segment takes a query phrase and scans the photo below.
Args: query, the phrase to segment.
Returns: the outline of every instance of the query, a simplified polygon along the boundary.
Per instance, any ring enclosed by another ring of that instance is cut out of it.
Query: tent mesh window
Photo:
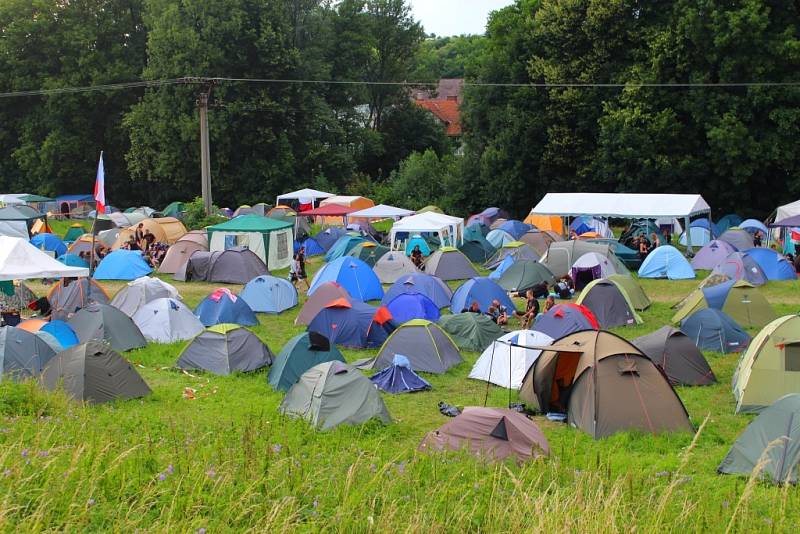
[[[800,343],[787,344],[786,344],[784,349],[785,361],[785,371],[800,372]]]
[[[286,258],[288,255],[288,233],[282,232],[277,234],[277,259],[281,260]]]

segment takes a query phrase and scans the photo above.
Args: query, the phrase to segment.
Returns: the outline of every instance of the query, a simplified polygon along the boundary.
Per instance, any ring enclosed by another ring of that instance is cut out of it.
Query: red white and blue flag
[[[101,152],[97,171],[96,180],[94,191],[94,198],[96,202],[96,210],[97,214],[104,214],[106,205],[104,181],[104,172],[103,153]]]

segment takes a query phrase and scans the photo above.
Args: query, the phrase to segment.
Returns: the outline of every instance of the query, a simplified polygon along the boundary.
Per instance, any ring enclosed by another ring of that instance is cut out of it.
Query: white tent
[[[393,224],[390,234],[391,248],[397,249],[396,236],[399,233],[406,233],[410,234],[421,233],[437,234],[443,245],[457,246],[463,242],[464,220],[465,219],[432,212],[427,212],[410,216],[402,219]]]
[[[785,219],[796,215],[800,215],[800,200],[778,207],[776,213],[775,222],[779,222]]]
[[[89,276],[89,268],[69,267],[51,257],[31,244],[25,239],[0,235],[0,281],[32,279],[58,277],[84,277]]]
[[[349,218],[362,218],[379,219],[392,218],[397,219],[415,214],[414,211],[396,207],[380,204],[379,205],[358,211],[349,214]]]
[[[0,204],[9,205],[14,205],[25,204],[25,202],[18,197],[25,196],[21,194],[0,194]]]
[[[307,188],[296,191],[279,195],[276,200],[276,204],[280,204],[282,200],[296,200],[302,204],[310,204],[320,199],[324,199],[337,196],[334,194]]]
[[[13,220],[0,220],[0,235],[5,236],[16,237],[28,240],[29,234],[27,224],[26,222],[21,220],[17,221]]]
[[[157,278],[147,276],[143,276],[128,283],[126,286],[119,290],[112,300],[110,305],[118,309],[130,317],[133,317],[137,311],[151,301],[162,298],[180,299],[177,289],[172,285]]]
[[[132,319],[148,341],[162,343],[170,343],[192,339],[204,331],[205,329],[201,322],[185,304],[174,298],[158,298],[147,303],[136,312]]]
[[[501,337],[486,348],[477,361],[469,375],[469,378],[490,382],[499,386],[507,388],[519,389],[527,372],[541,354],[541,350],[532,347],[548,346],[553,342],[553,338],[541,332],[528,330],[512,331]]]

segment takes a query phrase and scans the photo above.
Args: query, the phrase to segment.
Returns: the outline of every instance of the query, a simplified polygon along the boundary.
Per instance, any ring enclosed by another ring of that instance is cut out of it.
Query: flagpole
[[[90,258],[90,264],[89,279],[93,277],[95,261],[96,231],[96,227],[99,213],[99,208],[97,204],[97,196],[98,192],[97,187],[97,180],[96,178],[95,191],[95,214],[91,230],[92,234],[92,238]],[[103,151],[101,151],[99,165],[103,165]],[[103,197],[104,195],[104,185],[103,187]],[[103,175],[104,173],[104,167],[103,169]]]

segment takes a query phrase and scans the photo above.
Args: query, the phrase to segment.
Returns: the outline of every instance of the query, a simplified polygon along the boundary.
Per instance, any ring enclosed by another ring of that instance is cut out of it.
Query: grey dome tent
[[[378,260],[372,268],[382,284],[392,284],[405,275],[413,274],[419,272],[413,263],[403,252],[397,251],[389,251]]]
[[[205,328],[201,322],[185,304],[175,299],[169,298],[161,298],[152,301],[140,308],[132,318],[134,322],[149,342],[170,343],[189,340],[203,332]]]
[[[121,399],[128,399],[146,396],[152,391],[129,362],[113,350],[105,343],[98,341],[91,341],[63,351],[50,361],[41,376],[41,384],[50,391],[62,387],[71,398],[95,404]]]
[[[652,333],[632,340],[632,344],[638,348],[663,371],[672,385],[710,385],[717,382],[716,378],[708,363],[699,349],[683,332],[669,326],[665,326]]]
[[[134,316],[138,310],[146,304],[154,300],[161,298],[166,298],[179,299],[178,291],[175,287],[156,278],[145,276],[136,279],[130,282],[116,293],[110,304],[130,317]]]
[[[453,341],[445,331],[435,323],[422,319],[414,319],[399,326],[384,343],[371,367],[379,369],[392,365],[395,355],[403,355],[408,359],[414,371],[440,374],[457,365],[463,361],[458,350]]]
[[[775,484],[798,483],[798,464],[800,460],[800,394],[789,394],[776,401],[751,422],[734,444],[718,468],[718,473],[727,474],[752,475],[760,465],[759,476]]]
[[[280,406],[280,412],[289,416],[305,419],[317,429],[327,430],[342,424],[358,425],[366,422],[373,418],[377,418],[387,424],[391,422],[390,414],[373,383],[352,366],[338,361],[330,361],[315,366],[306,371],[289,390]]]
[[[9,326],[0,327],[0,369],[1,373],[0,382],[5,377],[10,377],[15,380],[38,376],[47,363],[57,354],[45,340],[38,336],[22,329]]]
[[[275,359],[268,376],[268,382],[274,389],[285,391],[295,384],[303,373],[316,365],[334,360],[345,363],[345,359],[336,346],[331,344],[325,336],[315,332],[304,332],[290,339]]]
[[[237,247],[221,251],[206,252],[202,251],[194,252],[186,263],[175,273],[174,278],[180,281],[202,281],[245,285],[251,280],[259,276],[270,274],[265,264],[260,257],[247,248]]]
[[[461,350],[481,352],[503,334],[503,330],[490,318],[484,314],[466,312],[464,313],[450,314],[441,316],[438,322],[439,326],[447,333]]]
[[[444,281],[470,279],[479,275],[468,259],[463,253],[456,249],[451,247],[443,247],[431,255],[424,264],[424,270],[427,274],[435,276]]]
[[[585,306],[594,314],[601,328],[606,329],[619,326],[632,326],[644,322],[634,309],[633,305],[625,291],[613,281],[604,279],[597,279],[585,286],[578,299],[576,304]]]
[[[92,278],[79,278],[77,279],[62,279],[51,289],[47,297],[51,308],[51,320],[66,320],[79,310],[91,304],[109,304],[110,298],[104,288]]]
[[[217,324],[207,329],[195,337],[182,351],[176,364],[180,369],[198,369],[208,371],[220,375],[227,375],[235,371],[246,372],[256,370],[271,364],[274,356],[269,348],[254,334],[245,328],[234,324]]]
[[[92,304],[78,312],[71,318],[67,322],[74,331],[81,343],[86,343],[92,340],[107,340],[113,350],[120,351],[126,351],[146,346],[146,340],[132,319],[119,310],[109,305],[99,304]]]

